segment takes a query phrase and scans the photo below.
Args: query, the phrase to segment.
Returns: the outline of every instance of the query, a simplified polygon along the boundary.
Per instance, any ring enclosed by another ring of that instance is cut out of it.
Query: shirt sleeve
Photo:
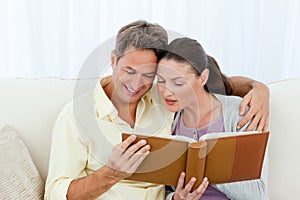
[[[88,153],[86,146],[84,146],[80,139],[72,115],[67,113],[71,113],[72,109],[66,112],[66,109],[64,109],[57,119],[53,129],[51,141],[51,146],[49,163],[48,174],[46,182],[45,195],[45,199],[51,200],[52,199],[66,199],[66,197],[70,183],[75,179],[81,177],[86,176],[85,168],[86,166]]]
[[[166,195],[166,200],[173,200],[173,195],[174,197],[175,192],[172,192]]]

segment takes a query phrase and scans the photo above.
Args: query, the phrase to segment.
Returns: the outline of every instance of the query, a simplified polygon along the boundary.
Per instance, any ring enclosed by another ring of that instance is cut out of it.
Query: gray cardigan
[[[235,182],[231,183],[217,184],[213,186],[227,195],[227,197],[233,200],[262,200],[269,199],[267,193],[267,178],[268,160],[267,151],[266,153],[262,170],[261,178],[256,180],[244,181]],[[215,94],[213,95],[220,101],[222,105],[222,109],[224,120],[224,126],[225,132],[245,131],[247,125],[243,127],[239,130],[237,130],[237,123],[243,118],[239,114],[239,106],[242,100],[240,97],[232,96],[227,96]],[[174,123],[172,128],[174,129],[177,123],[180,114],[178,113],[174,119]]]

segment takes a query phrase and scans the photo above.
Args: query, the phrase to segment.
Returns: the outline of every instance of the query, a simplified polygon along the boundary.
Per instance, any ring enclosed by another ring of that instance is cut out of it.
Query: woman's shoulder
[[[224,95],[214,94],[216,98],[220,101],[224,109],[232,110],[232,109],[236,110],[235,109],[239,110],[239,107],[242,100],[242,98],[237,96],[228,96]]]
[[[235,96],[216,95],[215,95],[217,99],[221,102],[222,106],[223,117],[224,117],[226,125],[226,127],[225,125],[226,131],[237,131],[236,126],[237,126],[237,122],[241,120],[243,116],[240,115],[239,107],[242,100],[242,98]]]

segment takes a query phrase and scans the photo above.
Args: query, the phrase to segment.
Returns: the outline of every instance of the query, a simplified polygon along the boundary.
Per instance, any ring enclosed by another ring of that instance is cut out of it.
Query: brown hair
[[[209,77],[205,86],[204,87],[207,92],[220,94],[224,94],[231,95],[232,93],[232,86],[230,81],[228,77],[227,77],[222,73],[218,64],[214,58],[206,54],[203,48],[200,43],[193,39],[188,38],[179,38],[174,40],[167,46],[166,50],[162,56],[161,59],[163,58],[169,60],[174,60],[178,62],[190,64],[196,76],[200,76],[204,69],[209,69]]]
[[[207,56],[208,62],[209,76],[208,80],[206,84],[210,91],[210,92],[220,94],[228,95],[232,95],[232,90],[233,92],[232,85],[232,84],[229,78],[221,72],[220,68],[217,62],[212,56],[208,55]]]

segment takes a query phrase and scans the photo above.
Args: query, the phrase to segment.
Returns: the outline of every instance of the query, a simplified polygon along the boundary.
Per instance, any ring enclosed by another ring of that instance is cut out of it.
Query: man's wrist
[[[117,177],[117,171],[107,166],[105,166],[101,168],[96,172],[94,174],[99,182],[106,183],[106,187],[110,188],[110,187],[114,185],[120,181],[121,181],[121,179]]]
[[[251,83],[251,87],[252,89],[258,87],[265,87],[265,84],[262,83],[258,81],[254,81]]]
[[[268,86],[261,82],[255,81],[254,81],[251,86],[252,88],[252,89],[265,90],[263,91],[269,94],[269,90]]]

